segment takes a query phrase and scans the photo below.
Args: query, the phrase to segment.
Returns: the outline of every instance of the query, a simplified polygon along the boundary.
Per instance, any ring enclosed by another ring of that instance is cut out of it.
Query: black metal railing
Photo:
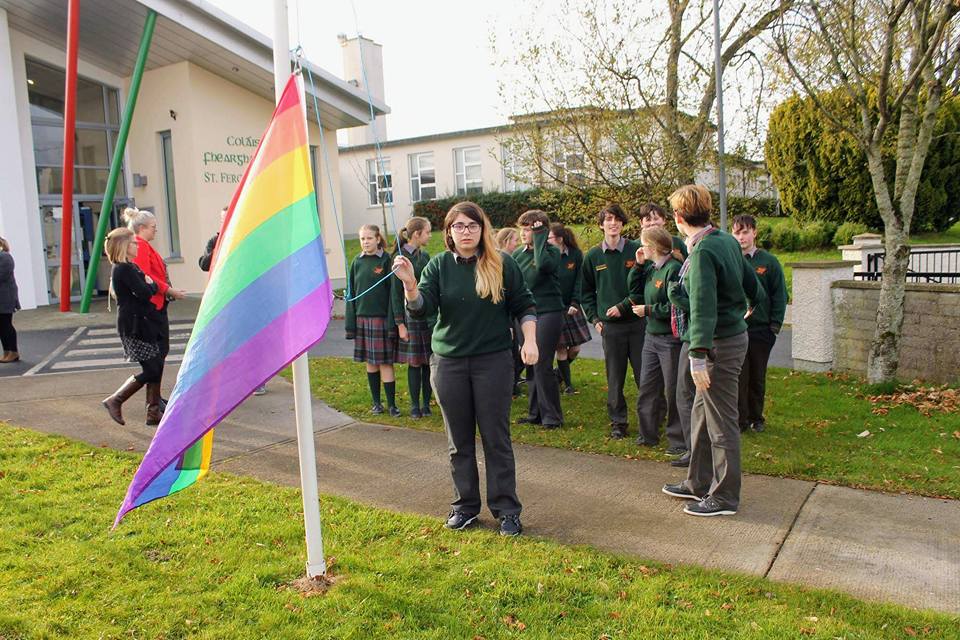
[[[948,249],[911,249],[907,278],[907,282],[924,283],[960,284],[960,248]],[[884,251],[867,255],[867,270],[853,273],[855,279],[870,281],[878,281],[882,279],[883,266],[885,255]]]

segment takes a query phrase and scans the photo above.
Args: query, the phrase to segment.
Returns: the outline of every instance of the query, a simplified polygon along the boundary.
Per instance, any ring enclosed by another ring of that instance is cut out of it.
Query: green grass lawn
[[[861,601],[840,594],[775,583],[756,577],[659,564],[530,538],[504,539],[485,529],[456,534],[443,529],[439,520],[378,510],[324,495],[322,513],[327,558],[336,583],[326,594],[306,597],[287,585],[303,574],[304,556],[301,503],[298,491],[217,472],[185,492],[132,512],[115,532],[108,529],[140,456],[97,448],[0,424],[0,638],[280,638],[586,638],[845,638],[954,637],[960,620],[951,616]]]
[[[743,468],[746,472],[811,480],[854,487],[960,499],[960,440],[957,417],[944,412],[925,417],[911,406],[894,407],[885,415],[875,415],[863,385],[852,378],[827,374],[809,374],[774,368],[768,373],[767,400],[767,430],[761,434],[749,433],[743,437]],[[635,446],[633,439],[637,433],[636,413],[632,411],[630,437],[620,441],[608,439],[609,428],[605,405],[606,385],[602,361],[580,358],[572,366],[577,395],[562,397],[566,425],[561,430],[545,430],[527,425],[514,425],[512,433],[516,442],[613,455],[630,459],[669,460],[663,443],[656,449]],[[436,431],[443,430],[439,409],[429,418],[417,420],[409,419],[405,366],[397,366],[398,405],[405,415],[399,418],[372,416],[363,366],[345,358],[317,358],[311,360],[312,384],[315,395],[335,408],[362,420]],[[514,400],[512,411],[513,420],[526,414],[526,395]],[[628,407],[635,406],[636,388],[627,382]],[[872,435],[858,437],[865,430]]]

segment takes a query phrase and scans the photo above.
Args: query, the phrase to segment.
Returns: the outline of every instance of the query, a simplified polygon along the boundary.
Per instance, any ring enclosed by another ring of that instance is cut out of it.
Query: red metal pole
[[[68,0],[65,96],[64,131],[64,149],[62,175],[61,264],[60,305],[61,312],[70,311],[71,285],[71,258],[73,243],[73,231],[72,227],[75,135],[78,42],[79,36],[79,0]]]

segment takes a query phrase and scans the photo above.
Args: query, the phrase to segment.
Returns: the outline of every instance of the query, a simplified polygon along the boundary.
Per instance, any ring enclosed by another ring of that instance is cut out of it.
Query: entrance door
[[[75,197],[72,213],[73,219],[72,225],[73,239],[71,246],[71,300],[79,300],[85,283],[102,206],[102,197]],[[49,296],[52,304],[60,301],[61,267],[60,247],[63,217],[62,205],[59,199],[55,202],[42,199],[40,209],[44,243]],[[109,285],[110,265],[104,252],[101,257],[97,273],[95,293],[103,295],[107,293]],[[118,226],[121,211],[132,203],[132,199],[123,198],[116,199],[107,231]]]

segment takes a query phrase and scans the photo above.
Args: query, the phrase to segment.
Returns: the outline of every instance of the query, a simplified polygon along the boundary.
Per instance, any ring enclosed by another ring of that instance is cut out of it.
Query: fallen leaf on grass
[[[864,430],[864,431],[858,434],[857,437],[859,438],[863,438],[868,437],[872,435],[870,431],[868,430]]]

